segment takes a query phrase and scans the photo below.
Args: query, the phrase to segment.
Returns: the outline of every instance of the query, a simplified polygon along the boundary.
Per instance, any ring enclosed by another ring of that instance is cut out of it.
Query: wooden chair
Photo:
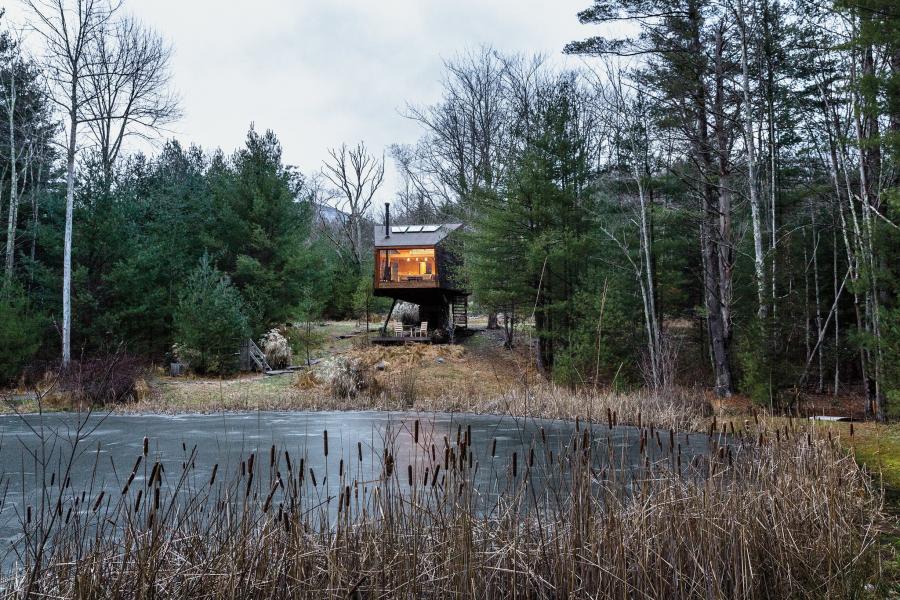
[[[405,337],[406,334],[404,330],[402,322],[398,321],[394,321],[393,326],[394,337]]]
[[[428,335],[428,321],[424,321],[420,323],[420,327],[416,333],[418,337],[426,338]]]

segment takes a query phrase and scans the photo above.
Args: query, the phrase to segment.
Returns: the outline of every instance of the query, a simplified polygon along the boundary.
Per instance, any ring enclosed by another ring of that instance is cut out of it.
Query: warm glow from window
[[[379,250],[377,259],[378,279],[382,282],[393,282],[397,283],[410,282],[437,281],[436,261],[434,248],[404,248],[402,249]]]

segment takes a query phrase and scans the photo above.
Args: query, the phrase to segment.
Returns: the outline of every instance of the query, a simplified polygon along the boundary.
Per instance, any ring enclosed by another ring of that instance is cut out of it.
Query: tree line
[[[507,55],[489,47],[472,49],[446,62],[441,100],[432,105],[406,107],[406,116],[421,124],[421,139],[386,152],[401,176],[391,211],[399,224],[459,220],[468,224],[459,249],[466,259],[460,274],[511,347],[533,340],[534,363],[551,379],[570,385],[667,387],[700,382],[724,396],[743,391],[763,405],[791,408],[802,394],[859,394],[873,416],[883,418],[900,402],[900,308],[897,301],[898,226],[897,159],[900,144],[898,7],[888,0],[823,4],[799,0],[666,0],[611,2],[598,0],[577,16],[587,27],[626,22],[632,37],[597,36],[571,42],[564,51],[586,58],[579,69],[559,70],[545,56]],[[121,7],[92,0],[35,0],[31,7],[47,53],[30,59],[12,30],[3,35],[0,73],[7,126],[0,127],[0,187],[6,219],[2,353],[18,348],[20,356],[1,357],[8,377],[33,358],[55,356],[69,329],[78,354],[126,343],[136,352],[158,357],[179,349],[215,369],[219,354],[197,355],[216,335],[223,347],[291,320],[325,315],[340,318],[377,308],[371,295],[371,225],[380,220],[375,200],[381,192],[387,158],[360,144],[334,147],[318,171],[305,175],[283,164],[276,136],[251,130],[243,147],[230,155],[168,142],[156,156],[123,153],[123,139],[149,135],[179,115],[177,97],[168,90],[168,48],[159,36],[120,14]],[[78,35],[62,36],[52,5],[82,14]]]
[[[900,150],[900,42],[897,3],[883,1],[821,3],[767,0],[612,2],[597,0],[577,16],[585,25],[627,24],[632,37],[594,36],[567,44],[565,52],[587,57],[584,68],[560,73],[539,57],[505,56],[488,47],[450,61],[441,103],[408,110],[426,132],[416,145],[396,149],[415,197],[472,225],[465,244],[467,277],[480,302],[505,315],[504,323],[534,323],[536,364],[552,377],[575,385],[632,380],[660,388],[674,382],[708,381],[721,397],[744,391],[766,406],[793,407],[802,393],[864,395],[868,413],[882,419],[900,399],[897,281],[898,233],[897,157]],[[506,344],[516,343],[510,327]]]

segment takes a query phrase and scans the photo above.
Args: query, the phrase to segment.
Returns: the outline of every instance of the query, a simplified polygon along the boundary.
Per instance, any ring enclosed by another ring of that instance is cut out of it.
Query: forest
[[[89,0],[76,19],[60,20],[51,0],[30,0],[35,52],[16,23],[0,17],[0,207],[4,266],[0,313],[0,378],[11,384],[36,365],[57,365],[121,350],[157,364],[179,354],[206,372],[223,371],[240,340],[306,320],[355,318],[387,309],[372,297],[372,225],[382,222],[381,203],[388,200],[396,223],[464,222],[461,272],[475,304],[504,333],[508,347],[532,343],[535,364],[547,379],[572,387],[700,386],[722,396],[745,393],[761,406],[790,411],[802,393],[865,397],[868,415],[880,420],[900,415],[900,7],[891,0],[839,0],[833,4],[798,0],[596,0],[577,15],[586,33],[563,49],[581,66],[563,70],[550,57],[474,46],[446,60],[439,102],[399,108],[421,127],[419,141],[377,149],[352,140],[334,145],[320,165],[285,165],[276,132],[249,127],[243,147],[223,150],[166,141],[166,126],[180,118],[180,102],[169,81],[171,48],[163,37],[130,18],[123,7]],[[392,198],[382,186],[387,168],[394,168],[402,185]],[[132,151],[130,141],[157,139],[156,150]],[[602,35],[613,22],[631,37]]]

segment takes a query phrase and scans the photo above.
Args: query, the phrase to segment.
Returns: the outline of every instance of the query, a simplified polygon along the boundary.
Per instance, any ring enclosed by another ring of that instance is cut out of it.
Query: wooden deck
[[[370,343],[381,345],[400,345],[409,343],[430,344],[436,343],[429,337],[386,336],[370,337]]]

